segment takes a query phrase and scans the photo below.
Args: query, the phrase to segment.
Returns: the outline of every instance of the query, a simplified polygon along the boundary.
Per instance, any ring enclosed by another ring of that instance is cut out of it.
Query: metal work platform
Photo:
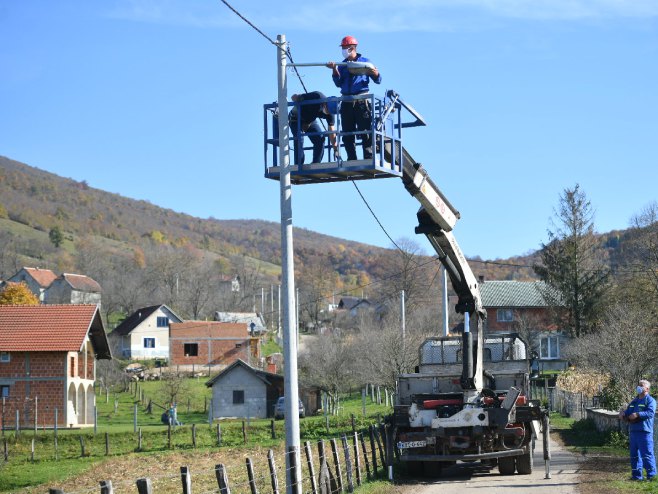
[[[290,151],[289,155],[291,184],[308,184],[395,177],[401,177],[404,157],[402,142],[402,128],[425,125],[424,119],[410,106],[404,103],[395,91],[388,91],[384,99],[371,94],[355,96],[334,97],[302,102],[289,102],[286,111],[293,108],[300,114],[303,105],[327,104],[334,114],[336,125],[336,132],[331,132],[325,128],[320,132],[301,132],[301,128],[296,129],[301,136],[306,160],[312,155],[311,137],[321,136],[327,159],[317,163],[293,164],[296,142],[295,137],[289,136]],[[278,105],[274,103],[264,105],[264,146],[265,178],[279,180],[280,174],[279,154]],[[361,99],[369,101],[372,110],[371,129],[363,131],[345,132],[341,128],[340,106]],[[370,134],[375,152],[371,159],[344,160],[338,159],[330,144],[329,135],[335,133],[340,149],[340,153],[345,156],[343,137],[347,135],[355,135],[357,155],[362,154],[361,135]]]

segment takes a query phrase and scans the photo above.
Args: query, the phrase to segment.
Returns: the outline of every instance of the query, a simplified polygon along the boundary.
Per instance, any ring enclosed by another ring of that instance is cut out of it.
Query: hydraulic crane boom
[[[406,190],[422,205],[417,214],[419,224],[414,231],[418,234],[424,234],[436,252],[440,261],[445,267],[454,290],[459,298],[455,308],[457,312],[465,315],[463,338],[463,367],[461,384],[464,389],[480,392],[483,386],[482,351],[484,341],[482,323],[486,316],[482,306],[478,283],[452,232],[453,228],[460,216],[459,212],[454,208],[429,176],[427,171],[402,147],[403,161],[403,173],[402,180]]]

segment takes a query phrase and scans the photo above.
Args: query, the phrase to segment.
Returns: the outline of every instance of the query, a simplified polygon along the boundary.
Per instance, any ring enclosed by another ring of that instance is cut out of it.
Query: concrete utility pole
[[[298,404],[299,399],[297,365],[296,317],[294,298],[295,293],[293,247],[292,202],[292,192],[289,157],[289,127],[287,105],[286,43],[284,35],[278,35],[277,42],[278,75],[279,143],[281,228],[282,273],[283,294],[285,301],[283,305],[284,375],[286,445],[286,491],[290,494],[301,494],[300,434]],[[281,298],[278,305],[281,307]]]
[[[443,304],[443,336],[448,336],[449,330],[449,324],[448,301],[448,277],[447,272],[445,266],[441,267],[442,272],[443,294],[442,300]]]
[[[405,292],[403,289],[400,293],[400,308],[401,328],[403,345],[404,347],[406,336],[406,329],[405,306]]]

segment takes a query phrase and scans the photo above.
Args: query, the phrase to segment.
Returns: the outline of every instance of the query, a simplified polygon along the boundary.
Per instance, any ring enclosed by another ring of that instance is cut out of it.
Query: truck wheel
[[[498,459],[498,468],[501,475],[513,475],[515,471],[515,457],[502,457]]]
[[[532,453],[533,452],[529,451],[522,455],[517,457],[517,461],[516,461],[518,473],[524,475],[528,475],[532,473],[533,469],[533,458]]]
[[[423,473],[425,477],[432,478],[437,478],[441,476],[442,470],[442,466],[443,466],[441,462],[425,461],[423,464]]]

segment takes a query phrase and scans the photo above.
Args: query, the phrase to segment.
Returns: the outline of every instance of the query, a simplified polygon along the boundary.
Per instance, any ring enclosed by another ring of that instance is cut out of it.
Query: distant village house
[[[181,323],[183,320],[166,305],[161,304],[138,309],[122,322],[110,333],[109,337],[114,353],[125,358],[141,360],[146,359],[169,359],[169,323]]]
[[[228,323],[212,321],[186,321],[184,322],[170,324],[169,339],[170,350],[169,355],[169,365],[182,367],[188,370],[196,368],[207,367],[209,371],[214,368],[223,368],[241,359],[249,363],[257,363],[260,359],[260,338],[250,336],[248,323]]]

